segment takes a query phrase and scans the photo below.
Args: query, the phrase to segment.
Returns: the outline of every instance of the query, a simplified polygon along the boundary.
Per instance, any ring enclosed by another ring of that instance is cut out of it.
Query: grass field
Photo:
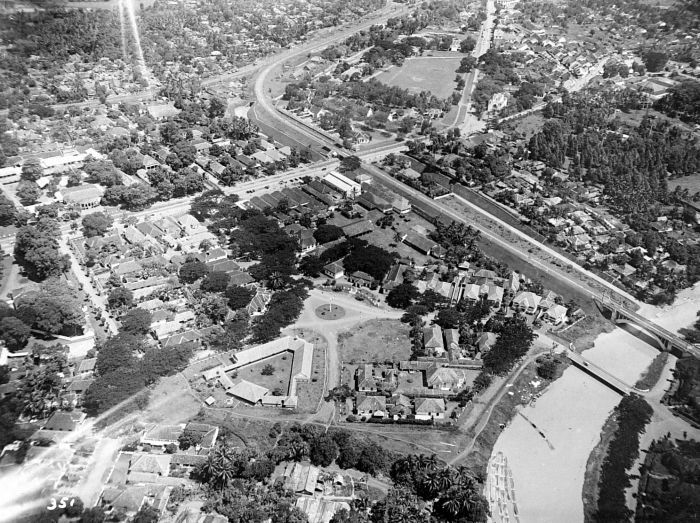
[[[393,361],[406,360],[410,357],[411,349],[411,343],[409,337],[409,326],[397,320],[372,320],[355,327],[349,332],[341,333],[338,337],[340,359],[345,362],[360,361]]]
[[[456,85],[454,81],[456,74],[456,70],[459,66],[460,58],[456,56],[454,58],[438,57],[420,57],[407,59],[401,67],[394,67],[380,74],[377,79],[386,84],[403,88],[415,93],[423,91],[428,91],[437,97],[443,99],[448,98],[455,89]]]
[[[245,380],[267,388],[271,391],[279,387],[285,395],[288,390],[293,358],[290,353],[286,352],[279,355],[245,367],[238,370],[238,376],[233,382]],[[275,370],[272,375],[263,375],[262,370],[268,364],[273,366]]]
[[[691,196],[700,190],[700,174],[695,174],[695,175],[680,177],[681,178],[670,179],[668,182],[668,187],[669,191],[673,191],[676,187],[680,187],[683,190],[687,188]]]
[[[308,330],[299,330],[294,332],[308,341],[314,344],[311,381],[304,383],[302,382],[298,384],[297,389],[298,404],[297,411],[302,412],[316,412],[320,403],[321,398],[324,394],[324,390],[326,367],[326,359],[327,341],[316,333]]]

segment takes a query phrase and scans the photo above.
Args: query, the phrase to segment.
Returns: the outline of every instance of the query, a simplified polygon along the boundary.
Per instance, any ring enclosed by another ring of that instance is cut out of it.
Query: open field
[[[396,361],[409,359],[411,351],[411,343],[409,337],[409,326],[397,320],[384,319],[380,320],[372,320],[355,327],[351,331],[342,333],[338,336],[340,360],[348,362],[357,361]]]
[[[276,356],[242,368],[238,370],[238,377],[233,379],[234,383],[245,380],[267,388],[271,391],[279,387],[283,394],[286,394],[289,386],[293,357],[289,352],[285,352]],[[261,370],[268,365],[274,366],[274,372],[270,375],[263,375]]]
[[[504,124],[504,127],[512,128],[527,138],[529,138],[540,130],[545,120],[540,111],[526,115],[522,118],[518,118]]]
[[[449,97],[455,89],[456,84],[454,81],[461,57],[419,57],[407,59],[401,67],[393,67],[389,70],[380,74],[377,79],[386,84],[403,88],[411,92],[418,93],[422,91],[428,91],[437,97],[444,99]]]

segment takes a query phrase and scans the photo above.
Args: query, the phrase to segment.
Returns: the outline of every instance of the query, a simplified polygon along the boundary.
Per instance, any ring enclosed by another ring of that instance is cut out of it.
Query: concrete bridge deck
[[[637,313],[608,300],[597,300],[601,307],[612,312],[611,320],[615,323],[629,323],[639,328],[656,339],[660,343],[662,350],[674,351],[700,358],[700,348],[655,323],[651,320]]]
[[[589,361],[580,354],[572,350],[568,349],[565,354],[573,364],[599,381],[612,389],[622,395],[626,395],[633,391],[638,392],[632,387],[631,387],[595,364]]]

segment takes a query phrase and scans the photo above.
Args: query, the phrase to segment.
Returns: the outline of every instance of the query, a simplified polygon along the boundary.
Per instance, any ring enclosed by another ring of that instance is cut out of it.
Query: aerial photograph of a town
[[[545,523],[700,522],[700,0],[1,0],[0,5],[0,523]]]

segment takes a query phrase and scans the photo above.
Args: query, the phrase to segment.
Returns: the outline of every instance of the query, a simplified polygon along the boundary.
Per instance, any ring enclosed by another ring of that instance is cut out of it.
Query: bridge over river
[[[596,302],[603,312],[609,312],[611,321],[617,325],[630,325],[654,340],[660,350],[673,353],[674,355],[682,357],[690,355],[700,359],[700,348],[660,326],[651,320],[612,301],[604,297],[602,300],[597,299]]]

